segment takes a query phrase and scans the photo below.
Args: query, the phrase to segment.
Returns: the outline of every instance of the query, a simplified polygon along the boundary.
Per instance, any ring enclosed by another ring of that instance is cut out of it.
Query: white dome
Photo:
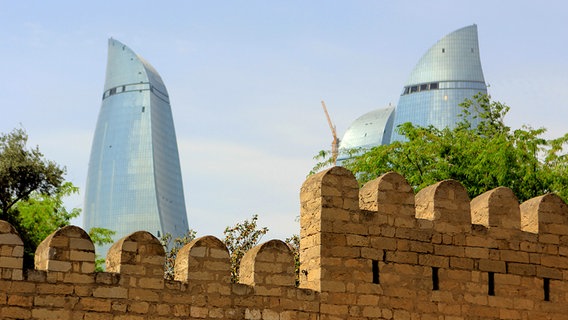
[[[363,115],[356,119],[350,126],[345,133],[340,143],[339,148],[341,149],[364,148],[369,148],[383,144],[388,144],[390,141],[390,134],[392,130],[392,125],[395,107],[389,105],[388,107],[374,110]]]

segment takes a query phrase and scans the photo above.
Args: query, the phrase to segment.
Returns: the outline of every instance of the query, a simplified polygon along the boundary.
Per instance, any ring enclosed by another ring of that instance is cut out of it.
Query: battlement
[[[240,265],[240,283],[231,283],[229,253],[222,241],[212,236],[205,236],[194,240],[179,251],[174,270],[175,280],[164,280],[165,250],[153,235],[144,231],[136,232],[116,242],[109,251],[107,258],[107,272],[94,272],[94,246],[87,233],[79,227],[69,226],[56,231],[41,243],[35,254],[35,270],[23,270],[23,245],[14,228],[6,222],[0,220],[0,319],[360,319],[563,319],[568,313],[568,207],[557,195],[548,194],[520,203],[509,188],[499,187],[470,200],[464,187],[455,180],[440,181],[415,194],[405,178],[396,173],[388,173],[360,188],[351,172],[341,167],[335,167],[309,177],[300,188],[300,285],[295,287],[294,258],[288,246],[278,239],[265,242],[246,253]]]

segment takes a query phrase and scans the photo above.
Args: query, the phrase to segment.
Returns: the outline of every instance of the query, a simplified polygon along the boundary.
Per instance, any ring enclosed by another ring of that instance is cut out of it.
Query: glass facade
[[[115,39],[109,39],[109,45],[106,76],[101,107],[93,140],[88,172],[83,215],[83,228],[101,227],[116,231],[115,241],[135,231],[146,230],[158,237],[168,232],[176,237],[187,232],[188,226],[178,152],[172,114],[167,91],[160,76],[152,66],[126,46]],[[97,248],[97,254],[106,255],[109,246]]]
[[[392,127],[394,116],[394,106],[390,106],[386,108],[377,109],[367,113],[356,119],[349,127],[341,140],[339,145],[340,153],[337,161],[341,161],[346,159],[350,156],[340,151],[355,148],[370,148],[382,144],[387,144],[390,142]]]
[[[438,128],[453,127],[461,120],[458,116],[461,112],[460,103],[478,93],[488,93],[483,74],[480,60],[477,29],[477,25],[471,25],[452,32],[433,45],[419,61],[412,72],[404,88],[398,103],[394,120],[391,141],[401,140],[404,138],[395,131],[400,124],[407,122],[422,126],[432,125]],[[475,120],[470,119],[474,125]]]

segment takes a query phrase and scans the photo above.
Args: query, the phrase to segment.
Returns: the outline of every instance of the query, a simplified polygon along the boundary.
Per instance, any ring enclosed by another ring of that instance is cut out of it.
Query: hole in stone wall
[[[550,279],[548,278],[544,278],[543,281],[544,300],[545,301],[550,301]]]
[[[432,267],[432,290],[435,291],[439,290],[439,268],[437,267]]]
[[[372,272],[373,276],[372,281],[374,284],[378,284],[380,283],[379,274],[379,265],[378,260],[372,260]]]
[[[495,296],[495,285],[494,276],[494,272],[489,272],[488,275],[488,295],[491,296]]]

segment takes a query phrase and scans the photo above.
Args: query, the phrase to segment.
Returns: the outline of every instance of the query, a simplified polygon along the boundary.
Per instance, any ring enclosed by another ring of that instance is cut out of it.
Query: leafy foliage
[[[109,244],[113,243],[112,236],[116,234],[116,232],[105,228],[93,227],[88,232],[90,237],[92,241],[96,246],[100,246],[105,244]],[[95,271],[100,272],[104,271],[105,258],[95,254]]]
[[[346,161],[343,165],[352,171],[362,184],[390,171],[395,171],[403,175],[417,191],[436,182],[447,179],[456,179],[465,186],[471,198],[499,186],[506,186],[512,189],[520,202],[550,192],[557,192],[564,200],[568,200],[568,187],[567,155],[562,150],[568,140],[568,134],[558,139],[547,140],[542,137],[547,130],[543,128],[535,129],[527,126],[514,130],[504,124],[504,119],[509,109],[507,105],[493,101],[486,95],[477,95],[471,100],[466,100],[462,105],[462,119],[455,128],[438,129],[432,126],[426,127],[415,126],[410,123],[403,124],[396,129],[408,140],[393,142],[389,145],[378,146]],[[468,119],[474,119],[475,127]]]
[[[78,207],[68,211],[63,204],[63,198],[78,193],[78,188],[70,182],[64,182],[51,196],[37,192],[32,193],[27,200],[23,200],[17,203],[14,207],[15,211],[12,212],[18,212],[20,225],[28,234],[28,239],[32,242],[35,247],[54,231],[69,224],[69,221],[79,215],[81,211]]]
[[[298,234],[295,234],[290,237],[286,238],[285,241],[288,245],[292,252],[294,257],[295,267],[296,282],[296,286],[300,285],[299,284],[300,259],[300,238]]]
[[[33,255],[38,244],[48,235],[78,213],[74,212],[64,212],[60,211],[54,215],[49,213],[49,207],[56,206],[61,206],[61,198],[66,194],[74,192],[72,185],[63,184],[65,170],[52,161],[46,160],[38,148],[27,148],[28,137],[24,129],[16,129],[7,134],[0,134],[0,219],[8,221],[15,227],[24,243],[24,265],[28,267],[33,266]],[[48,217],[45,226],[39,222]],[[36,209],[38,214],[33,214]],[[55,195],[53,199],[48,198]]]
[[[232,282],[238,282],[239,270],[240,262],[245,253],[259,243],[263,235],[265,235],[268,231],[268,227],[257,228],[258,215],[254,214],[250,220],[245,220],[242,222],[236,224],[232,227],[227,227],[224,231],[224,242],[230,254],[231,270],[231,278]]]
[[[330,167],[334,165],[334,160],[331,151],[327,150],[321,150],[312,158],[318,162],[316,164],[309,173],[310,176],[326,168]],[[340,149],[338,159],[349,159],[361,154],[366,150],[362,148],[351,148],[349,149]]]
[[[58,229],[70,224],[70,220],[78,216],[82,211],[78,208],[73,208],[69,212],[62,202],[64,198],[78,193],[79,189],[70,182],[66,182],[63,177],[65,170],[54,162],[45,159],[38,147],[32,148],[26,148],[28,137],[24,129],[16,129],[7,134],[0,134],[0,219],[6,220],[15,227],[24,243],[24,267],[29,268],[33,267],[33,258],[36,248],[45,238]],[[90,234],[95,243],[111,243],[110,235],[105,238],[106,233],[112,235],[112,231],[96,227]]]
[[[259,228],[257,226],[258,215],[253,215],[250,221],[246,220],[237,223],[232,227],[226,227],[224,231],[224,242],[230,254],[231,272],[231,281],[235,283],[238,282],[238,275],[240,262],[245,253],[259,243],[261,239],[268,231],[267,227]],[[175,261],[177,254],[181,248],[196,238],[196,231],[191,229],[181,237],[173,238],[172,234],[165,234],[160,240],[166,252],[165,271],[165,278],[170,280],[174,278],[174,273]],[[297,243],[299,246],[299,237]]]
[[[164,247],[166,255],[164,270],[166,271],[164,275],[165,279],[172,280],[174,279],[174,273],[175,261],[178,253],[181,248],[195,239],[196,235],[196,230],[190,229],[187,233],[180,237],[173,238],[171,234],[167,233],[161,237],[160,241]]]
[[[0,134],[0,218],[7,220],[10,214],[10,210],[19,201],[28,199],[32,193],[36,192],[43,195],[51,195],[55,192],[62,186],[64,179],[65,169],[61,167],[52,161],[46,160],[37,147],[31,148],[26,147],[28,137],[26,133],[23,129],[16,129],[7,134]]]
[[[79,189],[70,182],[65,182],[51,195],[41,194],[37,192],[32,193],[27,200],[21,200],[10,210],[13,221],[17,221],[18,231],[24,242],[25,261],[25,265],[30,268],[33,264],[33,258],[36,249],[39,244],[52,233],[62,227],[69,225],[71,219],[78,217],[81,211],[79,208],[74,208],[69,211],[65,207],[63,203],[64,198],[78,193]],[[112,235],[116,232],[103,228],[99,228],[95,227],[90,229],[88,233],[95,245],[99,245],[113,243]],[[96,271],[103,271],[104,258],[96,258]]]

